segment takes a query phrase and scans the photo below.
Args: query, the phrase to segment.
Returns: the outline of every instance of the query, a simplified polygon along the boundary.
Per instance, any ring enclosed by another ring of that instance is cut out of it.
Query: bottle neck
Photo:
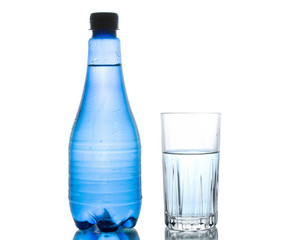
[[[88,61],[88,65],[117,65],[121,64],[121,60],[120,41],[116,36],[116,30],[93,30],[92,33],[92,37],[89,41]]]
[[[116,38],[117,34],[115,29],[113,30],[103,30],[105,29],[101,30],[99,29],[95,30],[96,29],[92,30],[92,38]]]

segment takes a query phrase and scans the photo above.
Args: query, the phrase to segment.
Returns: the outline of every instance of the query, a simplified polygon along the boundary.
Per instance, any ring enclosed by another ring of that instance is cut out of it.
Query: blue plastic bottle
[[[89,42],[88,67],[84,90],[80,106],[71,135],[69,149],[69,198],[72,215],[77,227],[81,229],[86,229],[96,224],[101,231],[105,232],[114,231],[120,226],[130,228],[135,225],[139,215],[141,204],[141,192],[140,141],[136,124],[129,105],[124,84],[121,64],[120,41],[115,35],[118,28],[118,15],[114,13],[92,13],[90,19],[93,35]]]

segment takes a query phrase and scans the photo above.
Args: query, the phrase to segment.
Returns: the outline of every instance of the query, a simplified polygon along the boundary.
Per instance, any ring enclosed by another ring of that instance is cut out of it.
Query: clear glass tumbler
[[[161,113],[162,127],[162,141],[163,163],[164,198],[165,206],[165,225],[171,229],[184,231],[186,230],[193,231],[209,229],[217,225],[218,213],[217,205],[218,201],[219,158],[220,140],[220,123],[221,113]]]

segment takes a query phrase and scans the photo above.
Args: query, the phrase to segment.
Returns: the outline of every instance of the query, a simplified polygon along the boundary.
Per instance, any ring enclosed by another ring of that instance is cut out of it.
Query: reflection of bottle
[[[103,233],[97,230],[90,230],[92,229],[85,231],[77,231],[73,239],[74,240],[101,240],[105,239],[112,240],[140,240],[139,236],[136,230],[134,229],[119,229],[118,231],[109,233]]]
[[[187,239],[198,240],[218,240],[218,232],[216,227],[211,228],[211,229],[200,231],[192,231],[194,232],[188,231],[178,231],[172,230],[166,227],[165,230],[165,240],[174,240],[172,239],[179,240]]]
[[[131,112],[126,93],[122,74],[120,48],[120,41],[116,36],[116,31],[118,27],[118,16],[114,13],[93,13],[90,18],[93,35],[89,42],[89,50],[87,74],[83,96],[71,136],[69,150],[69,195],[71,211],[77,227],[81,229],[86,229],[95,224],[103,231],[114,231],[121,225],[128,228],[135,226],[140,211],[141,201],[140,166],[140,141],[135,121]]]

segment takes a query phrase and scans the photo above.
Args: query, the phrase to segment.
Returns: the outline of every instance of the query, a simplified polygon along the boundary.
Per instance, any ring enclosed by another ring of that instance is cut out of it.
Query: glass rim
[[[164,112],[160,113],[161,116],[166,115],[216,115],[220,116],[223,114],[220,112]]]

